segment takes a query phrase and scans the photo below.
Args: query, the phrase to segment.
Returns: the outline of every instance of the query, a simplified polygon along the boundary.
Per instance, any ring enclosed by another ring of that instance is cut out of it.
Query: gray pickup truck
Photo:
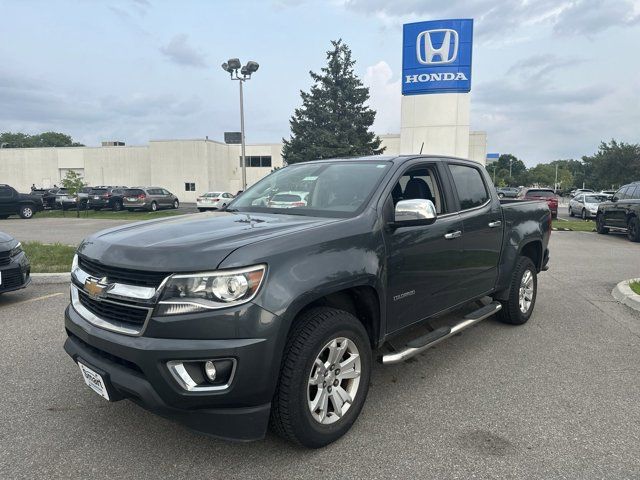
[[[385,364],[402,362],[494,313],[501,322],[523,325],[531,316],[536,298],[538,273],[548,268],[551,215],[545,202],[506,201],[502,205],[485,169],[473,161],[416,155],[316,161],[292,165],[271,174],[237,197],[224,212],[187,215],[122,226],[95,234],[80,244],[72,268],[71,303],[66,310],[66,351],[78,365],[86,384],[109,401],[127,399],[196,430],[227,439],[252,440],[263,438],[269,425],[277,433],[308,448],[322,447],[345,434],[359,415],[367,395],[374,358]],[[447,312],[448,323],[392,349],[390,341]],[[269,199],[290,192],[306,192],[297,202],[282,204]]]

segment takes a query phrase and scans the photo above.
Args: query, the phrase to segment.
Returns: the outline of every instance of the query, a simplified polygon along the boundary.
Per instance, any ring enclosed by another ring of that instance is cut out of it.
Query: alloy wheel
[[[528,312],[531,306],[533,300],[534,292],[534,280],[532,272],[530,270],[526,270],[523,274],[519,291],[519,306],[520,310],[524,315]]]
[[[328,342],[320,351],[315,360],[309,375],[307,390],[308,407],[313,418],[317,422],[325,425],[335,423],[345,415],[353,403],[358,392],[362,367],[360,355],[355,343],[346,337],[338,337]]]

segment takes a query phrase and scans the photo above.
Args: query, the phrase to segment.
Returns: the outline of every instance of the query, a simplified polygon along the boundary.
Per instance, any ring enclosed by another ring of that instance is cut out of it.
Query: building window
[[[195,183],[193,183],[185,182],[185,191],[196,191],[196,187]]]
[[[246,156],[246,163],[247,167],[272,167],[272,156]],[[242,157],[239,157],[239,164],[242,168]]]

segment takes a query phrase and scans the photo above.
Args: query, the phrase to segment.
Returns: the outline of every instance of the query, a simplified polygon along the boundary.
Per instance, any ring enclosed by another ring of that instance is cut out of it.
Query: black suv
[[[610,229],[626,231],[629,240],[636,242],[640,242],[640,180],[623,186],[616,192],[611,200],[603,203],[599,204],[596,216],[596,224],[598,233],[603,234],[609,233]]]
[[[123,186],[106,186],[104,187],[95,187],[89,192],[87,202],[88,208],[92,208],[97,211],[106,208],[111,209],[114,211],[121,211],[123,208],[123,196],[127,187]]]

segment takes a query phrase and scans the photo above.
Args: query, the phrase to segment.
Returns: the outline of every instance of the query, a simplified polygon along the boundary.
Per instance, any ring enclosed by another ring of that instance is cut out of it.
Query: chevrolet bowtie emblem
[[[84,283],[84,289],[87,293],[93,297],[103,297],[106,293],[108,289],[107,281],[106,277],[99,280],[92,278],[87,278]]]

